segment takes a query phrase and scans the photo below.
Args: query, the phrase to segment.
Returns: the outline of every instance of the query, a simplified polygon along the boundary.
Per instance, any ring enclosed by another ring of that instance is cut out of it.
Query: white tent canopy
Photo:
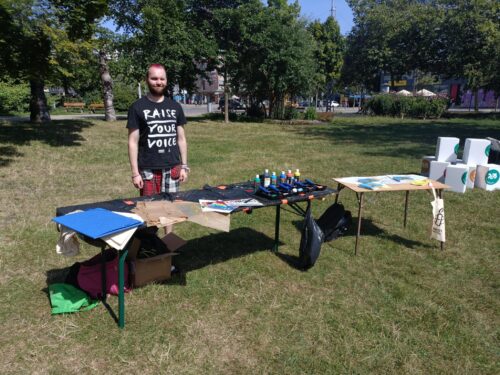
[[[412,95],[411,92],[408,91],[404,89],[396,93],[397,95],[406,96],[410,96]]]
[[[420,96],[429,97],[436,96],[436,94],[428,90],[424,89],[420,90],[415,93]]]

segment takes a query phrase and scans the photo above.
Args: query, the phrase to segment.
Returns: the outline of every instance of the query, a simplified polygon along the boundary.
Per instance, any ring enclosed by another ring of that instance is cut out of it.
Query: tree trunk
[[[109,71],[109,67],[107,62],[106,53],[103,51],[99,51],[99,66],[100,74],[102,85],[102,90],[103,100],[105,112],[105,121],[116,121],[116,115],[113,103],[113,84],[111,75]]]
[[[225,67],[224,70],[224,120],[226,124],[229,123],[229,89],[227,79],[227,67]]]
[[[51,120],[50,114],[48,110],[46,97],[44,91],[44,81],[40,80],[32,79],[30,82],[31,93],[30,106],[30,121],[34,123],[39,123],[50,122]]]
[[[479,89],[477,88],[473,90],[474,98],[474,111],[477,112],[478,112],[478,93]]]

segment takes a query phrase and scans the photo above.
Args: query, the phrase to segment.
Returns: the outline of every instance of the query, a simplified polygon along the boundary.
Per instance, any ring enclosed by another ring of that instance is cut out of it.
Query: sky
[[[324,21],[331,14],[332,0],[298,0],[301,7],[301,14],[305,17],[311,20],[319,19],[320,21]],[[342,34],[346,35],[350,32],[353,25],[353,15],[351,10],[345,0],[334,0],[336,11],[336,18]],[[295,0],[289,0],[290,4]]]
[[[306,18],[312,21],[318,19],[323,22],[330,15],[332,6],[332,0],[298,0],[301,7],[301,14]],[[350,31],[353,25],[353,15],[351,10],[345,0],[334,0],[336,11],[336,19],[339,24],[341,33],[346,36]],[[114,30],[114,23],[109,20],[104,22],[104,26]],[[290,4],[295,0],[288,0]],[[265,3],[268,1],[261,0]]]

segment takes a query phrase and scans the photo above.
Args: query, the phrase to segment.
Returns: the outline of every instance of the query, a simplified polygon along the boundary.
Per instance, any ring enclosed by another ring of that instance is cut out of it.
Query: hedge
[[[437,118],[441,117],[448,107],[450,101],[446,98],[440,97],[402,96],[393,94],[380,94],[372,97],[366,102],[362,109],[363,113],[384,116],[395,116],[402,118],[406,117],[419,118]]]

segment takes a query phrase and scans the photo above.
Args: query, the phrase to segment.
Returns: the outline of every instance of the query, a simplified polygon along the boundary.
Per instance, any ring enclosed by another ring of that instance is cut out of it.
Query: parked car
[[[229,99],[228,103],[228,107],[230,111],[238,110],[242,110],[246,109],[246,106],[238,100],[234,99]],[[223,97],[219,101],[219,110],[224,111],[225,102]]]

